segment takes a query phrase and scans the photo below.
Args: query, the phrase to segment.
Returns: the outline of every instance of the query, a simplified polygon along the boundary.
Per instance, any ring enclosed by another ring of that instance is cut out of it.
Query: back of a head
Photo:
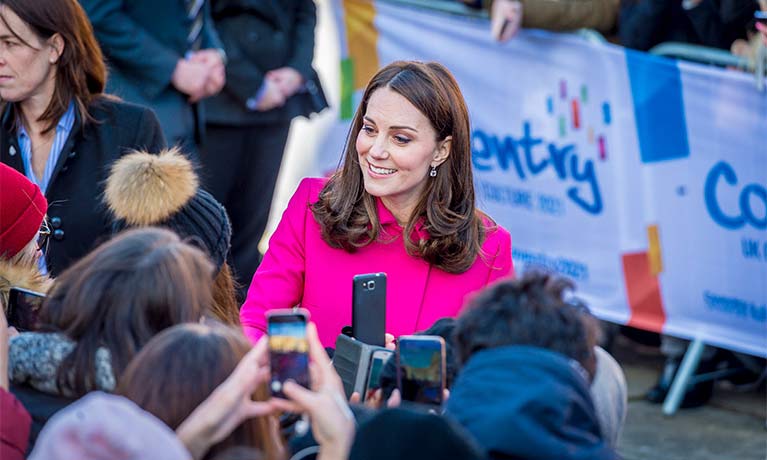
[[[239,362],[251,348],[250,343],[239,330],[219,324],[185,324],[168,329],[152,339],[128,366],[118,386],[116,393],[125,396],[166,423],[170,428],[175,429],[233,372]],[[271,458],[272,446],[269,441],[268,418],[258,417],[242,423],[229,437],[212,447],[205,458],[212,458],[233,446],[255,447],[265,451],[267,458]],[[266,400],[266,387],[258,389],[257,396]]]
[[[448,418],[404,408],[382,410],[359,427],[349,456],[349,460],[384,460],[406,458],[425,460],[440,460],[444,459],[461,460],[477,460],[483,458],[481,450],[463,429]]]
[[[522,278],[498,282],[484,290],[472,300],[456,321],[454,339],[459,365],[463,366],[473,354],[481,350],[510,345],[526,345],[554,351],[577,361],[592,377],[595,371],[594,350],[598,337],[598,325],[594,318],[580,306],[566,302],[563,298],[565,291],[573,288],[572,282],[540,272],[528,272]]]
[[[86,396],[54,415],[45,426],[29,458],[31,460],[111,460],[115,459],[132,460],[186,460],[190,457],[186,449],[171,430],[155,417],[125,398],[100,392],[95,392]]]
[[[42,330],[63,333],[76,343],[75,350],[64,360],[59,373],[59,382],[79,395],[91,390],[89,383],[97,348],[104,347],[109,351],[115,378],[119,381],[120,374],[140,348],[159,332],[176,324],[199,321],[207,312],[212,300],[212,265],[201,251],[183,242],[173,233],[164,229],[149,228],[125,232],[100,246],[65,271],[56,281],[41,311],[40,322]]]

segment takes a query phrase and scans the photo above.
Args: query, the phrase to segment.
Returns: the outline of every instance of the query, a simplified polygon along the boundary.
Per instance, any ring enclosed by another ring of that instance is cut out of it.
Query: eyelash
[[[396,142],[400,144],[405,145],[412,141],[409,138],[399,135],[392,136]],[[363,131],[367,134],[370,135],[374,133],[376,129],[369,125],[363,125],[361,129]]]

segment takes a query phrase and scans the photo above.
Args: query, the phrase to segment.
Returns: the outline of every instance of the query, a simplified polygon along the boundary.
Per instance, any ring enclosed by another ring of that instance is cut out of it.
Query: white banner
[[[609,45],[589,43],[575,36],[526,30],[506,45],[490,41],[487,22],[382,2],[335,0],[342,58],[340,122],[331,130],[318,167],[323,173],[336,168],[350,120],[366,82],[380,66],[401,59],[436,60],[447,66],[458,79],[471,113],[473,161],[479,206],[512,233],[514,262],[518,272],[531,265],[544,266],[577,281],[579,291],[597,315],[607,320],[684,337],[701,337],[708,343],[767,357],[767,95],[757,92],[748,75],[694,65],[686,65]]]

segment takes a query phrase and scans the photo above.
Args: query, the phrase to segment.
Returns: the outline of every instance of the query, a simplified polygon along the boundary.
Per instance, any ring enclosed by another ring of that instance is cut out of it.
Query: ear
[[[452,136],[447,136],[446,138],[438,143],[431,166],[433,167],[437,167],[446,161],[450,154],[452,149]]]
[[[51,47],[49,54],[49,63],[53,64],[57,63],[64,51],[65,43],[62,37],[59,33],[56,33],[48,39],[48,41]]]

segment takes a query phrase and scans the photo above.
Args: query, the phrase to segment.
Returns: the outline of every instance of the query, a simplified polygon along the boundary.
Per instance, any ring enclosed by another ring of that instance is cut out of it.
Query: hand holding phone
[[[308,311],[301,309],[290,309],[286,310],[274,310],[267,312],[267,329],[269,337],[270,366],[271,372],[270,388],[273,396],[284,399],[282,388],[286,380],[292,380],[305,387],[309,388],[309,377],[308,366],[309,362],[307,337],[306,332],[308,317]]]
[[[431,405],[442,405],[445,386],[445,343],[443,338],[439,336],[414,335],[399,337],[396,357],[397,361],[397,385],[400,391],[402,400]]]
[[[9,291],[9,299],[7,313],[7,317],[8,325],[13,327],[20,332],[25,331],[33,331],[37,329],[38,325],[38,315],[42,304],[46,296],[41,293],[17,287],[11,287]]]

